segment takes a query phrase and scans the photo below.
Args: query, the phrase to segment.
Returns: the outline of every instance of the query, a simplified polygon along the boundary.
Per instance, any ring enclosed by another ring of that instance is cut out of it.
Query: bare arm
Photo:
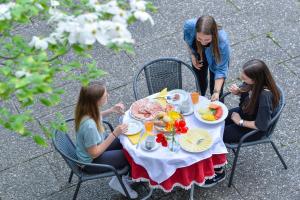
[[[128,126],[127,124],[123,124],[118,126],[117,126],[113,133],[108,136],[102,143],[98,145],[94,145],[91,147],[87,148],[87,152],[91,155],[92,158],[95,158],[102,154],[111,144],[114,140],[117,137],[122,134],[128,131]]]
[[[244,120],[243,125],[243,127],[246,127],[252,129],[258,129],[255,124],[255,121],[248,121]],[[236,124],[239,125],[239,123],[241,119],[240,115],[238,113],[234,112],[233,112],[231,116],[232,121]]]

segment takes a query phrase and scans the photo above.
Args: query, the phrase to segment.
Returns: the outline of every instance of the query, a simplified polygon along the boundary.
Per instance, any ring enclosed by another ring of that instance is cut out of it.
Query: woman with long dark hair
[[[96,82],[92,82],[86,87],[82,87],[80,93],[75,112],[76,147],[76,153],[79,160],[85,163],[91,163],[106,164],[114,166],[116,169],[120,169],[129,164],[128,163],[122,150],[122,146],[117,137],[126,132],[128,128],[128,124],[122,124],[116,127],[114,131],[110,134],[106,132],[102,123],[102,118],[112,113],[123,114],[124,112],[124,106],[121,102],[106,110],[100,112],[102,106],[107,103],[108,93],[104,85]],[[116,177],[113,177],[109,183],[111,188],[121,193],[125,196],[125,193]],[[133,190],[131,188],[129,184],[130,182],[127,176],[122,176],[122,180],[129,193],[132,198],[137,198],[137,193]],[[104,170],[100,170],[97,168],[86,166],[82,169],[89,173],[95,173],[104,172]]]
[[[216,22],[212,16],[201,16],[200,18],[187,20],[184,25],[184,39],[188,46],[189,51],[191,54],[192,65],[195,72],[196,73],[202,96],[205,96],[208,85],[208,71],[209,69],[210,81],[210,88],[211,100],[218,100],[221,95],[222,95],[224,82],[227,76],[228,70],[230,52],[229,47],[229,43],[226,32],[218,26]]]
[[[229,90],[232,94],[240,96],[240,102],[238,107],[231,109],[225,122],[225,128],[223,137],[224,143],[238,143],[243,136],[254,129],[260,130],[259,132],[249,137],[246,141],[254,141],[260,139],[268,128],[274,109],[278,106],[280,98],[280,94],[277,88],[274,80],[267,66],[263,61],[256,59],[248,61],[244,65],[240,77],[243,83],[239,88],[236,84],[230,86]],[[225,179],[225,170],[222,168],[215,168],[216,177],[206,180],[204,187],[210,187]]]
[[[246,141],[253,141],[259,139],[263,136],[265,131],[267,131],[269,123],[270,122],[272,113],[279,103],[280,98],[280,94],[277,88],[274,80],[267,66],[263,61],[256,59],[248,61],[244,64],[242,72],[240,77],[243,81],[243,85],[241,87],[237,87],[234,83],[229,90],[232,94],[240,96],[240,102],[239,107],[230,110],[229,114],[226,120],[225,129],[223,138],[224,142],[229,143],[234,143],[239,142],[242,136],[254,129],[259,129],[259,132],[249,137]]]

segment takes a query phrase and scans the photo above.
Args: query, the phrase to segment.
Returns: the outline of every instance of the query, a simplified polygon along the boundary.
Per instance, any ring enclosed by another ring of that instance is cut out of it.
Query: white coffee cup
[[[183,102],[182,103],[180,107],[180,109],[181,113],[185,113],[189,112],[191,104],[190,106],[190,104],[189,100],[187,100]]]
[[[147,136],[147,138],[145,140],[145,148],[148,150],[150,150],[154,148],[155,146],[155,141],[156,143],[155,139],[155,136]]]

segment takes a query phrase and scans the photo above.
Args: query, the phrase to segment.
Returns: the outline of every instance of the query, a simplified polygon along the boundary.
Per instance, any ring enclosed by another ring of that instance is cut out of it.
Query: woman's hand
[[[211,101],[215,101],[219,100],[219,93],[218,92],[214,92],[212,96],[211,97]]]
[[[241,119],[240,115],[238,114],[240,113],[233,112],[231,116],[232,121],[236,124],[238,125]]]
[[[237,95],[240,93],[239,88],[236,84],[232,84],[229,88],[229,90],[232,94]]]
[[[123,103],[122,104],[121,102],[117,104],[112,107],[111,106],[111,111],[118,114],[122,114],[120,115],[124,114],[125,107]]]
[[[201,64],[199,64],[199,63],[195,57],[196,56],[192,55],[192,63],[195,68],[199,70],[200,70],[203,65]]]
[[[128,130],[128,124],[120,124],[122,125],[118,125],[113,132],[113,134],[117,137],[122,134],[126,133]]]

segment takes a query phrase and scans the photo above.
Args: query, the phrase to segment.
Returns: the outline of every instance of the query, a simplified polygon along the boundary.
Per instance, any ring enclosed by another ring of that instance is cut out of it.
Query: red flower
[[[162,133],[158,133],[156,138],[156,142],[159,143],[163,144],[161,145],[165,147],[168,146],[167,140],[164,134]]]
[[[186,133],[188,129],[188,127],[186,127],[186,122],[183,120],[176,120],[174,124],[175,128],[175,132],[178,134]]]

